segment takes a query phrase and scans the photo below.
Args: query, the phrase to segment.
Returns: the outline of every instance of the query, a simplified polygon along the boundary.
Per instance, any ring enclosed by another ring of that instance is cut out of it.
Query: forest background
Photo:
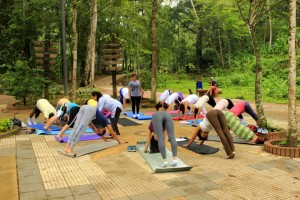
[[[249,28],[243,19],[241,13],[249,11],[249,1],[243,0],[181,0],[179,1],[158,1],[157,20],[158,62],[158,90],[162,91],[167,88],[180,91],[189,88],[195,88],[196,81],[202,81],[207,88],[210,76],[215,77],[225,96],[229,98],[240,98],[254,101],[256,63]],[[138,70],[142,82],[145,89],[151,89],[151,60],[152,52],[151,29],[152,1],[146,0],[108,0],[72,1],[65,1],[64,7],[66,14],[66,31],[68,78],[69,82],[74,78],[73,68],[74,57],[72,53],[76,37],[78,37],[77,50],[77,65],[76,72],[78,87],[94,86],[91,76],[109,74],[103,62],[103,48],[106,43],[121,43],[123,50],[123,69],[120,73],[130,74]],[[50,86],[50,93],[59,90],[63,82],[63,78],[61,38],[61,6],[58,0],[17,0],[13,1],[3,0],[0,3],[0,57],[1,93],[7,93],[12,95],[35,99],[42,96],[45,85]],[[263,73],[262,85],[263,101],[287,103],[288,91],[288,42],[289,30],[288,1],[281,0],[267,0],[261,12],[261,17],[255,26],[262,63]],[[44,41],[47,36],[51,42],[58,42],[58,51],[55,63],[47,72],[46,79],[44,68],[36,62],[34,41]],[[95,60],[94,73],[91,73],[88,58],[91,54],[89,47],[92,18],[96,13]],[[76,8],[77,16],[76,21],[77,35],[74,34],[73,19],[74,1]],[[298,66],[297,73],[297,98],[299,103],[300,95],[300,79]]]

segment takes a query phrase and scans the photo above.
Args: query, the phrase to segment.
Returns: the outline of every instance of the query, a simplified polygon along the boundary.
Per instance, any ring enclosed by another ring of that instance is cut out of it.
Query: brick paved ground
[[[236,157],[232,160],[224,159],[225,154],[220,142],[204,142],[208,145],[220,148],[220,152],[210,155],[199,155],[179,147],[178,152],[179,158],[189,165],[193,166],[191,171],[158,174],[154,174],[139,152],[127,152],[127,146],[135,144],[137,140],[142,140],[146,138],[146,132],[149,121],[138,121],[143,125],[131,127],[124,127],[120,126],[121,138],[129,143],[77,158],[71,158],[63,156],[57,153],[57,149],[66,145],[58,143],[52,136],[27,135],[21,131],[18,135],[5,138],[0,140],[0,175],[1,181],[0,186],[0,199],[19,199],[23,200],[44,199],[85,199],[118,199],[122,200],[173,199],[179,200],[190,199],[287,199],[300,199],[300,159],[294,159],[272,155],[264,152],[262,146],[236,144]],[[176,137],[185,136],[190,137],[193,127],[175,122],[175,131]],[[23,111],[18,115],[24,120],[30,111]],[[0,116],[11,116],[10,112],[3,111]],[[84,145],[100,141],[80,142],[79,145]],[[246,121],[252,121],[247,116]],[[151,110],[142,110],[146,112]]]

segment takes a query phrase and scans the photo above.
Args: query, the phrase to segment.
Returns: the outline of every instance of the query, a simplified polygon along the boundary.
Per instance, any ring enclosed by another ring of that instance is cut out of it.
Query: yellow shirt
[[[49,118],[49,114],[51,113],[55,114],[56,112],[55,108],[50,104],[48,100],[44,99],[39,99],[36,104],[37,108],[42,112],[45,118]]]
[[[97,106],[97,101],[94,100],[94,99],[90,99],[87,101],[87,105],[89,105],[95,107]]]

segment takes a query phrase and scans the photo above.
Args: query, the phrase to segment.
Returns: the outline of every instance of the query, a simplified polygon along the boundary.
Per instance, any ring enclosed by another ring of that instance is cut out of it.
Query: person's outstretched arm
[[[49,128],[57,119],[58,121],[58,118],[55,114],[54,116],[50,118],[51,119],[46,118],[46,124],[44,125],[44,129],[47,130],[51,130]]]
[[[199,124],[195,129],[191,138],[189,141],[189,144],[188,142],[187,147],[189,147],[193,142],[196,138],[197,136],[198,131],[199,133],[200,128]]]
[[[123,143],[121,141],[114,131],[111,125],[109,124],[108,123],[107,127],[110,133],[114,139],[116,139],[119,144]]]

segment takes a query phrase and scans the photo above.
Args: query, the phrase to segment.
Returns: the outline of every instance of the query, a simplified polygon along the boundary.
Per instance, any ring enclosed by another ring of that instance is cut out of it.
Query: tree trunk
[[[290,33],[288,41],[289,47],[289,64],[288,85],[288,146],[292,146],[293,147],[297,146],[297,131],[296,110],[296,0],[290,0],[289,3],[289,21],[290,19],[289,28],[289,33]]]
[[[72,20],[73,20],[72,24],[72,28],[74,37],[73,41],[74,41],[72,53],[73,55],[73,61],[72,78],[72,97],[74,102],[76,101],[76,97],[77,83],[77,51],[78,35],[76,26],[77,22],[77,15],[76,0],[73,0],[72,3]]]
[[[86,58],[85,73],[85,85],[93,87],[94,85],[94,78],[95,58],[96,35],[97,23],[97,0],[91,0],[90,11],[90,31],[88,39],[87,50]]]
[[[201,71],[202,67],[202,59],[203,61],[202,54],[202,36],[201,27],[198,27],[196,35],[196,67],[199,73]]]
[[[262,103],[262,66],[260,53],[258,44],[257,40],[255,27],[250,27],[251,41],[252,39],[253,48],[256,59],[256,70],[255,89],[255,97],[256,109],[258,113],[259,121],[259,126],[263,128],[265,128],[267,125],[267,121],[264,111]]]
[[[218,29],[218,38],[219,42],[220,54],[221,62],[223,69],[225,66],[224,65],[224,61],[223,52],[222,43],[220,33],[219,27]]]
[[[270,8],[270,0],[267,0],[267,5],[269,20],[269,46],[271,49],[272,45],[272,18]]]
[[[152,50],[151,67],[151,71],[152,75],[151,80],[151,101],[154,102],[156,101],[156,96],[157,78],[157,70],[158,60],[157,56],[158,52],[158,46],[157,48],[158,43],[157,38],[157,32],[156,27],[157,19],[158,1],[159,0],[153,0],[152,14],[151,25],[152,44]]]

